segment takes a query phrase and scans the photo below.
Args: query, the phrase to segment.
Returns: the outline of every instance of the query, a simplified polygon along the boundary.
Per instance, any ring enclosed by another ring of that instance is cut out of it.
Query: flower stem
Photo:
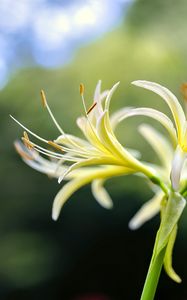
[[[156,290],[158,283],[162,267],[166,249],[166,247],[161,250],[159,254],[160,255],[157,255],[155,259],[154,254],[153,254],[150,264],[146,279],[144,285],[144,286],[140,300],[153,300],[155,295]],[[154,248],[156,246],[156,242],[155,244]],[[154,253],[154,249],[153,252]]]
[[[173,235],[173,231],[175,229],[180,218],[186,203],[185,199],[178,193],[171,191],[167,199],[163,199],[161,205],[161,221],[159,229],[156,236],[153,252],[149,268],[145,282],[141,298],[140,300],[153,300],[154,298],[159,279],[163,263],[166,264],[167,261],[167,267],[166,269],[169,276],[176,279],[175,275],[171,266],[171,255],[170,248],[175,239]],[[169,255],[167,252],[166,261],[164,259],[169,242]]]

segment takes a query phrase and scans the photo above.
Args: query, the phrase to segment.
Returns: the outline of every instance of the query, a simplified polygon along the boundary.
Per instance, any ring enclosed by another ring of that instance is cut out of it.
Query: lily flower
[[[15,142],[15,146],[18,152],[26,163],[33,168],[52,177],[58,178],[59,184],[63,179],[68,181],[57,194],[54,200],[52,214],[54,221],[58,218],[61,209],[64,204],[74,192],[86,184],[91,183],[92,188],[92,192],[96,200],[105,208],[111,208],[113,204],[111,199],[103,185],[108,178],[130,174],[134,174],[148,178],[150,186],[155,195],[147,202],[142,207],[130,221],[128,226],[132,229],[136,229],[155,215],[161,211],[161,224],[157,235],[156,242],[153,254],[153,262],[163,249],[166,249],[164,260],[165,269],[169,276],[177,282],[181,281],[180,277],[176,274],[172,267],[172,253],[177,231],[177,224],[185,206],[186,202],[183,196],[187,191],[187,167],[184,163],[187,156],[187,123],[184,111],[177,99],[168,89],[156,83],[144,81],[134,81],[133,84],[153,91],[162,97],[170,108],[174,119],[174,123],[170,118],[160,111],[150,108],[134,108],[130,107],[119,110],[110,117],[109,112],[110,102],[114,92],[119,84],[118,82],[108,91],[101,92],[101,82],[99,81],[96,87],[91,107],[87,110],[84,98],[84,87],[82,83],[80,86],[80,94],[82,99],[85,115],[77,119],[77,124],[85,138],[83,139],[70,134],[65,133],[55,118],[47,102],[44,92],[41,92],[43,106],[47,109],[52,119],[60,134],[54,141],[48,140],[34,133],[12,117],[25,131],[23,135],[22,142]],[[151,146],[155,152],[160,162],[158,165],[140,161],[138,152],[124,147],[117,139],[114,132],[118,124],[125,119],[140,115],[150,117],[160,122],[167,130],[172,141],[170,141],[150,125],[142,124],[139,127],[139,131]],[[53,150],[41,146],[30,140],[28,134],[49,146],[53,147]],[[49,157],[50,159],[43,158],[45,156]]]
[[[185,161],[187,157],[187,122],[184,110],[183,109],[178,100],[173,93],[166,88],[158,84],[153,82],[143,81],[138,80],[131,83],[137,86],[150,90],[162,97],[162,99],[166,102],[170,109],[173,116],[174,122],[170,121],[174,124],[168,123],[169,127],[165,126],[169,133],[172,137],[174,143],[175,151],[172,162],[171,173],[171,180],[172,186],[175,191],[178,191],[180,186],[180,180],[183,167]],[[159,121],[163,124],[164,120],[167,116],[163,114],[163,118]],[[176,134],[173,132],[176,131]],[[155,117],[156,115],[152,116]]]
[[[182,197],[187,194],[187,167],[185,163],[187,155],[187,124],[185,114],[177,98],[166,88],[155,83],[144,81],[135,81],[133,84],[147,89],[153,91],[162,97],[169,106],[171,110],[174,119],[174,123],[164,114],[161,115],[159,111],[148,108],[137,108],[129,110],[122,114],[118,121],[119,122],[131,116],[143,115],[151,117],[159,121],[167,129],[171,139],[171,144],[167,138],[148,125],[141,125],[139,129],[141,133],[149,143],[157,154],[161,162],[162,170],[159,171],[162,179],[170,190],[169,197],[166,197],[162,191],[158,190],[150,201],[146,202],[131,220],[128,225],[132,229],[136,229],[142,225],[146,221],[153,217],[157,213],[161,210],[161,224],[157,236],[155,247],[153,254],[153,261],[157,257],[162,249],[166,246],[166,250],[164,258],[164,265],[166,273],[175,281],[179,283],[181,282],[181,278],[176,274],[172,266],[172,254],[177,232],[177,224],[179,219],[186,204],[186,200]],[[171,189],[170,186],[170,179],[171,181]]]
[[[47,102],[44,92],[41,92],[43,106],[47,109],[60,134],[54,141],[47,140],[34,133],[12,117],[25,131],[22,140],[24,145],[17,142],[15,143],[17,150],[27,164],[34,168],[51,176],[58,177],[59,184],[64,179],[70,180],[62,188],[56,196],[53,205],[52,217],[55,221],[58,218],[61,208],[68,198],[78,189],[84,185],[92,182],[92,192],[97,201],[105,207],[112,208],[112,200],[102,185],[109,177],[140,173],[154,181],[158,184],[160,183],[159,177],[157,173],[148,163],[142,162],[137,159],[137,151],[131,150],[123,147],[116,137],[114,131],[116,120],[115,114],[110,121],[109,113],[109,109],[111,98],[119,83],[117,83],[108,91],[101,92],[101,81],[99,81],[95,90],[93,103],[89,109],[86,108],[84,97],[84,87],[82,83],[80,86],[80,94],[82,99],[85,115],[77,119],[77,124],[85,137],[84,139],[65,133],[55,118]],[[49,146],[53,147],[54,151],[49,150],[37,144],[29,139],[28,133]],[[50,157],[53,161],[49,161],[39,154]]]

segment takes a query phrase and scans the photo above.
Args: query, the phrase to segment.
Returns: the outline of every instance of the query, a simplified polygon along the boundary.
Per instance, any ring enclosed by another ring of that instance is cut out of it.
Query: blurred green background
[[[57,119],[65,130],[70,133],[81,135],[75,124],[76,118],[83,113],[79,92],[79,83],[84,82],[86,99],[91,103],[94,89],[98,79],[102,79],[103,89],[109,88],[120,79],[121,83],[114,96],[111,106],[111,112],[123,106],[148,106],[161,109],[169,114],[168,108],[160,98],[150,93],[132,86],[129,82],[139,79],[155,81],[169,87],[181,100],[180,85],[187,80],[187,41],[186,37],[187,21],[187,2],[170,0],[139,0],[132,5],[121,25],[90,44],[79,49],[70,63],[63,67],[50,70],[35,67],[23,69],[13,74],[9,82],[0,93],[0,124],[1,128],[0,157],[1,163],[0,172],[1,176],[0,227],[0,299],[56,299],[71,300],[138,299],[143,285],[151,254],[155,234],[159,224],[159,216],[152,220],[136,232],[131,232],[128,228],[128,221],[142,204],[153,195],[142,178],[126,177],[118,179],[112,179],[107,183],[107,187],[114,201],[114,208],[108,211],[99,206],[91,195],[90,186],[85,187],[72,196],[64,207],[57,223],[51,220],[51,210],[53,199],[60,188],[57,182],[31,169],[23,163],[13,148],[13,141],[22,135],[22,130],[9,117],[10,113],[31,129],[50,140],[54,139],[58,134],[47,113],[41,106],[39,92],[41,88],[45,90],[50,105]],[[174,284],[164,273],[162,274],[156,299],[162,300],[167,298],[181,300],[187,299],[187,263],[186,259],[187,243],[186,235],[187,225],[185,212],[181,221],[174,254],[174,267],[184,280],[181,285]],[[126,121],[120,125],[117,133],[121,142],[129,147],[138,148],[142,153],[143,158],[149,161],[156,161],[155,155],[149,146],[137,132],[137,127],[142,121],[151,122],[144,118],[139,118]],[[154,125],[162,130],[155,121]]]

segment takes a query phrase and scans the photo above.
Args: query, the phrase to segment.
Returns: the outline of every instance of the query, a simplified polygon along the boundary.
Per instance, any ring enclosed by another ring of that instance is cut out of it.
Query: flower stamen
[[[32,150],[34,147],[32,143],[30,142],[29,137],[26,131],[24,131],[23,134],[22,140],[25,146],[30,150]]]
[[[84,90],[84,86],[83,83],[80,83],[80,95],[83,96],[84,92],[85,88]]]
[[[48,144],[56,149],[61,151],[64,152],[63,148],[59,145],[52,141],[48,141]]]
[[[97,104],[97,102],[94,102],[91,106],[87,111],[86,113],[87,115],[94,109]]]
[[[47,102],[46,97],[44,91],[45,90],[41,90],[40,92],[41,96],[42,104],[44,108],[47,106]]]
[[[59,125],[52,112],[47,102],[47,100],[45,94],[43,90],[41,90],[40,95],[41,93],[42,104],[44,108],[47,108],[48,112],[52,119],[55,125],[61,134],[63,135],[65,134],[63,130],[60,125]]]

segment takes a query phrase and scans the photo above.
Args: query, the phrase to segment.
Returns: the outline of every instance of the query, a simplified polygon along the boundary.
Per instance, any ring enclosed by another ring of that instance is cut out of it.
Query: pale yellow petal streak
[[[115,156],[120,160],[121,164],[123,164],[128,167],[133,168],[137,171],[141,171],[145,174],[150,177],[154,177],[154,171],[150,168],[143,164],[134,157],[119,143],[114,134],[111,128],[111,126],[106,126],[109,124],[108,117],[108,111],[105,111],[100,119],[98,123],[97,131],[100,139],[107,149]]]
[[[96,133],[95,128],[91,127],[88,121],[85,117],[81,117],[77,119],[77,124],[85,136],[92,146],[93,146],[100,151],[104,153],[108,151],[107,150],[103,145],[99,139]]]
[[[103,159],[101,155],[101,157],[95,158],[91,158],[77,162],[66,168],[68,169],[64,170],[65,171],[61,173],[59,177],[58,181],[60,184],[62,180],[71,172],[77,169],[90,166],[103,165],[116,165],[118,161],[112,158],[103,157]]]

